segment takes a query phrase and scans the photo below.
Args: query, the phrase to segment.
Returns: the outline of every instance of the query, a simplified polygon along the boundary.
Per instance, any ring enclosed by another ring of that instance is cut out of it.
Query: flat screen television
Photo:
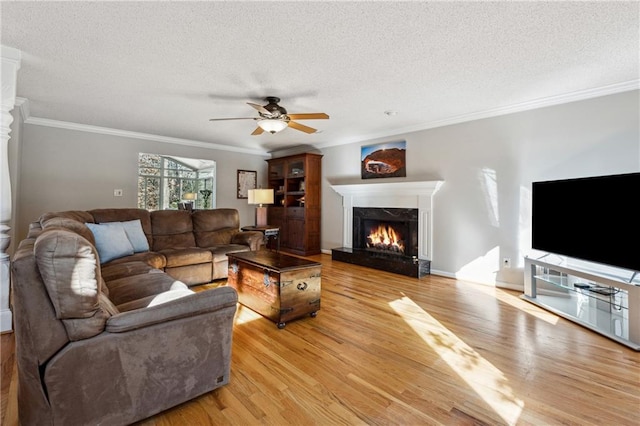
[[[536,182],[532,182],[532,248],[555,254],[636,271],[640,271],[640,210],[637,206],[640,198],[640,173],[625,174]]]

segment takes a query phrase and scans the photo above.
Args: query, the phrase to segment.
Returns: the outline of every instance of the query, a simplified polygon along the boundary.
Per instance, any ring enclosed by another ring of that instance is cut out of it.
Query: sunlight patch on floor
[[[497,288],[478,285],[476,289],[495,298],[500,301],[537,318],[553,325],[557,324],[560,318],[556,315],[550,312],[536,306],[524,300],[517,296],[515,296]]]
[[[516,396],[508,384],[508,380],[501,371],[494,366],[409,298],[403,297],[389,303],[390,307],[396,311],[405,321],[453,370],[461,378],[509,425],[516,424],[523,410],[524,402]]]
[[[252,321],[258,319],[262,318],[262,316],[254,311],[238,303],[238,309],[236,313],[234,324],[237,325],[244,324]]]

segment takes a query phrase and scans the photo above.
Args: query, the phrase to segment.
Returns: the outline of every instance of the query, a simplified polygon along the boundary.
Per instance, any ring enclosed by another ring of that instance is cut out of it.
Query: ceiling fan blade
[[[264,106],[249,102],[246,103],[251,106],[261,113],[266,115],[271,116],[272,114],[270,111],[265,108],[264,107]]]
[[[216,121],[233,120],[240,120],[249,119],[256,120],[256,118],[254,117],[243,117],[241,118],[219,118],[209,119],[209,121]]]
[[[295,120],[319,119],[329,119],[328,115],[324,113],[304,113],[300,114],[287,114],[290,119]]]
[[[263,133],[265,131],[262,128],[258,126],[251,134],[252,135],[259,135]]]
[[[316,129],[303,125],[293,121],[289,121],[288,125],[293,128],[295,129],[309,134],[314,133],[317,131]]]

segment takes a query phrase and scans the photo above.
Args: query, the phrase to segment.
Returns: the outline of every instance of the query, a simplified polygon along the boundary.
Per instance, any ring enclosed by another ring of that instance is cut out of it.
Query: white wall
[[[241,226],[254,224],[254,208],[248,204],[246,199],[237,199],[237,169],[257,170],[259,184],[266,185],[266,161],[262,156],[174,144],[30,124],[26,122],[22,127],[21,144],[21,158],[19,177],[20,184],[17,201],[20,214],[14,236],[18,241],[26,236],[28,225],[42,214],[49,211],[82,210],[115,207],[137,207],[137,169],[138,153],[142,152],[214,160],[217,168],[217,207],[236,208],[240,212]],[[123,189],[124,195],[120,197],[113,197],[113,189]]]
[[[482,282],[522,286],[524,257],[530,251],[530,191],[532,181],[633,172],[640,171],[640,102],[638,90],[593,99],[438,128],[376,140],[323,149],[323,178],[322,247],[326,251],[342,245],[342,198],[330,188],[330,184],[365,182],[360,179],[360,147],[377,142],[407,140],[407,177],[386,180],[443,180],[444,184],[434,197],[434,235],[432,267],[435,273]],[[502,269],[500,260],[505,257],[511,258],[512,269]],[[563,206],[569,208],[589,206]]]

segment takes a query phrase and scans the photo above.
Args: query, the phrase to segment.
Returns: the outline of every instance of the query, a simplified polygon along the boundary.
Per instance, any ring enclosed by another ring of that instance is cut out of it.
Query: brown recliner
[[[110,275],[110,288],[105,286],[95,246],[80,233],[53,225],[36,233],[38,238],[28,238],[20,243],[12,263],[13,307],[17,348],[19,417],[22,425],[62,425],[131,424],[224,385],[229,382],[233,318],[236,311],[237,294],[233,288],[221,287],[196,293],[171,276],[142,262],[132,263],[127,269],[130,277],[119,277],[123,269],[103,268]]]

